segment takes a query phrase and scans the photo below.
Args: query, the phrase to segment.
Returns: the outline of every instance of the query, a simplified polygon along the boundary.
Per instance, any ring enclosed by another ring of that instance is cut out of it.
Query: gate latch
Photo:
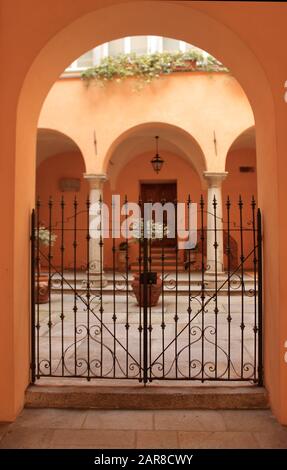
[[[156,284],[157,282],[157,272],[153,272],[147,271],[149,272],[144,272],[140,274],[140,283],[143,284],[146,282],[148,284]]]

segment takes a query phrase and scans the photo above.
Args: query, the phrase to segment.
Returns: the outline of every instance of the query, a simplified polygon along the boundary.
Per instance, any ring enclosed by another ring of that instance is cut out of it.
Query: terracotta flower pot
[[[126,263],[127,265],[126,257],[127,253],[126,250],[118,250],[117,255],[117,267],[118,271],[122,272],[126,271]]]
[[[162,291],[162,281],[158,275],[157,277],[156,284],[152,284],[148,285],[148,293],[147,306],[149,307],[153,307],[157,305],[160,296]],[[139,306],[142,307],[144,306],[144,292],[143,285],[140,285],[139,273],[135,273],[137,274],[134,274],[134,279],[131,284]]]

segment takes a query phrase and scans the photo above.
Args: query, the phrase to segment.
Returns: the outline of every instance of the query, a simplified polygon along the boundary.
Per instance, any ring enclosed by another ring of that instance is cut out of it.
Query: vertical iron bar
[[[90,258],[90,242],[91,238],[90,231],[90,209],[91,201],[88,195],[86,202],[86,213],[87,211],[86,218],[86,246],[87,258],[86,262],[87,266],[87,295],[86,293],[87,301],[87,380],[90,381],[90,271],[91,267]],[[92,262],[96,262],[93,259]]]
[[[213,202],[214,214],[214,234],[215,238],[214,238],[215,260],[215,305],[214,311],[215,315],[215,378],[217,378],[218,352],[217,354],[218,346],[218,264],[217,266],[218,260],[218,256],[217,227],[217,201],[215,195],[214,196]]]
[[[144,224],[143,247],[143,304],[143,381],[145,385],[148,380],[148,286],[147,282],[148,264],[148,240],[145,235],[145,229],[146,221],[144,217]]]
[[[36,206],[37,233],[36,242],[36,250],[37,256],[36,254],[37,274],[37,282],[36,287],[37,297],[36,295],[37,301],[37,321],[36,325],[37,333],[37,342],[36,340],[37,346],[37,379],[41,378],[40,377],[40,309],[39,305],[40,299],[40,243],[39,239],[40,227],[40,211],[41,203],[39,197]]]
[[[103,314],[104,310],[103,305],[103,247],[104,245],[102,233],[103,226],[102,219],[102,198],[101,193],[99,199],[100,215],[100,227],[99,225],[100,233],[99,243],[100,253],[100,258],[99,263],[100,263],[99,267],[100,271],[100,317],[101,321],[100,330],[101,334],[100,336],[101,340],[100,363],[100,371],[102,377],[103,375],[103,366],[104,366],[103,362],[104,358],[103,353],[103,346],[104,342],[103,333]]]
[[[164,378],[165,374],[165,325],[164,302],[165,298],[164,297],[164,282],[165,270],[164,263],[165,259],[164,242],[164,234],[165,228],[163,223],[162,231],[163,229],[162,237],[163,237],[162,241],[161,258],[161,270],[162,282],[161,286],[162,306],[162,310],[161,314],[162,318],[161,320],[162,340],[162,378]],[[163,207],[165,202],[163,199],[161,203]]]
[[[117,318],[116,313],[116,278],[115,274],[116,270],[116,253],[115,238],[114,227],[116,223],[116,220],[113,220],[112,229],[113,230],[112,237],[112,258],[113,270],[112,274],[113,290],[113,314],[112,318],[113,324],[113,376],[115,379],[116,373],[116,322]],[[112,206],[114,209],[114,202],[112,202]],[[114,214],[114,210],[113,209],[112,214]]]
[[[188,265],[188,307],[187,311],[188,315],[188,322],[189,326],[188,331],[188,368],[189,372],[188,373],[188,377],[191,378],[191,315],[192,311],[191,304],[191,256],[191,249],[192,248],[188,247],[188,261],[187,259]],[[191,198],[189,194],[188,197],[187,205],[188,215],[188,231],[190,231],[190,226],[191,222],[190,217],[190,212]]]
[[[61,321],[61,355],[62,371],[62,375],[63,377],[65,372],[64,359],[64,317],[65,319],[64,312],[64,253],[65,249],[64,244],[64,211],[65,205],[64,196],[62,196],[61,201],[61,313],[60,317]]]
[[[35,384],[36,377],[35,372],[36,372],[35,337],[35,317],[36,313],[35,304],[35,227],[35,209],[33,209],[31,219],[31,265],[30,270],[31,268],[31,367],[31,382]]]
[[[201,380],[203,383],[205,379],[204,375],[205,369],[204,359],[205,361],[204,348],[205,323],[204,314],[205,316],[205,310],[204,306],[205,302],[205,278],[204,274],[205,270],[204,261],[205,239],[204,232],[204,202],[203,195],[201,195],[200,203],[201,225],[201,252],[202,250],[201,257],[201,323],[202,321],[201,330],[201,360],[202,364],[201,375]]]
[[[148,291],[149,313],[149,323],[148,327],[149,341],[149,366],[148,370],[149,374],[149,381],[151,381],[152,373],[152,328],[153,330],[152,323],[152,309],[151,305],[152,301],[152,287],[150,283],[148,283]],[[148,240],[148,271],[151,272],[152,270],[152,258],[151,254],[152,236],[152,225],[150,228],[150,230],[151,234],[149,239]],[[152,220],[151,218],[150,223],[152,224]]]
[[[230,214],[231,202],[229,196],[228,196],[226,205],[227,209],[227,264],[228,274],[227,272],[228,278],[228,294],[227,298],[228,306],[227,304],[228,312],[227,318],[228,326],[228,379],[230,379],[231,353],[231,319],[232,321],[231,314],[231,282],[230,278],[231,272],[231,257],[230,234]]]
[[[51,238],[52,230],[52,206],[53,204],[52,199],[50,196],[48,205],[49,207],[49,239],[48,244],[49,242],[48,249],[48,303],[48,321],[49,343],[49,362],[50,376],[52,373],[52,339],[51,332],[52,326],[51,313],[51,271],[52,251],[51,253],[52,247],[52,242]]]
[[[179,321],[178,312],[178,248],[177,231],[178,227],[177,225],[178,205],[177,207],[178,201],[176,200],[174,201],[175,207],[175,226],[176,248],[176,263],[175,284],[175,315],[174,319],[175,323],[175,375],[177,379],[178,377],[178,319]]]
[[[241,326],[240,324],[241,332],[241,377],[243,380],[244,364],[244,330],[245,326],[244,321],[244,292],[245,288],[244,277],[244,251],[243,228],[243,202],[240,194],[239,199],[239,204],[240,226],[240,251],[241,273]]]
[[[141,239],[142,222],[142,218],[141,218],[143,211],[141,198],[139,198],[139,203],[140,213],[138,223],[139,236],[138,251],[138,257],[139,279],[139,324],[138,328],[139,334],[139,363],[140,367],[139,374],[139,381],[142,381],[142,376],[143,360],[142,356],[143,352],[142,343],[142,334],[143,330],[142,319],[142,302],[143,296],[141,279],[142,269],[142,255],[143,257]]]
[[[74,230],[73,251],[74,283],[74,304],[73,308],[74,316],[74,369],[75,377],[77,374],[77,313],[78,309],[77,304],[77,244],[77,208],[78,204],[76,196],[74,198]]]
[[[258,331],[257,318],[257,252],[256,247],[257,243],[256,230],[256,219],[255,212],[256,204],[254,196],[252,196],[251,206],[252,212],[252,224],[253,246],[253,265],[254,287],[254,324],[253,328],[254,336],[254,382],[257,382],[258,379],[257,374],[257,335]]]
[[[257,235],[258,257],[258,385],[263,387],[263,380],[264,382],[263,375],[264,374],[263,367],[263,301],[262,284],[263,280],[262,257],[262,223],[261,212],[258,208],[257,215]]]
[[[126,321],[125,325],[126,333],[126,378],[130,377],[129,376],[129,326],[130,328],[129,321],[129,257],[128,236],[128,223],[126,218],[125,242],[126,240],[126,295]],[[125,197],[125,206],[128,202],[126,194]]]

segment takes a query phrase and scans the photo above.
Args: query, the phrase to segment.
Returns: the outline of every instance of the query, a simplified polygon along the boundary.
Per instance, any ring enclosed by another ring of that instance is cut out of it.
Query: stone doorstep
[[[67,385],[30,385],[26,391],[25,400],[25,407],[32,408],[60,408],[83,409],[95,409],[110,410],[114,409],[133,410],[142,410],[207,409],[211,410],[228,409],[265,409],[269,408],[267,392],[263,387],[251,386],[221,386],[215,387],[203,386],[189,387],[164,387],[155,385],[146,387],[132,386],[93,386],[77,385],[73,386]]]

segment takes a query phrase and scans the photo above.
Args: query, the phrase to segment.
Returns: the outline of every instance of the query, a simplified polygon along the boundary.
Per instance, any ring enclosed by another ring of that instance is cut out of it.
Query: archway
[[[160,144],[162,151],[166,151],[177,155],[187,161],[194,169],[203,182],[203,174],[207,169],[207,163],[203,152],[200,146],[193,136],[183,129],[168,123],[160,122],[154,123],[142,123],[128,130],[116,138],[106,153],[103,165],[103,169],[109,176],[111,188],[115,186],[119,174],[127,163],[134,158],[136,152],[140,149],[142,154],[146,152],[154,152],[155,143],[154,138],[157,134],[160,138]]]
[[[250,201],[253,195],[257,201],[257,172],[255,128],[251,127],[242,132],[233,142],[227,154],[226,161],[226,165],[225,169],[228,173],[228,177],[223,185],[223,191],[226,196],[229,195],[233,200],[232,195],[236,197],[240,195],[246,194],[246,199]]]
[[[14,277],[14,284],[23,285],[24,289],[16,294],[14,305],[14,324],[18,324],[17,318],[24,304],[28,310],[28,264],[27,247],[28,227],[27,218],[29,210],[33,204],[33,183],[35,164],[35,142],[37,121],[41,105],[49,88],[60,72],[75,57],[96,44],[125,35],[156,33],[164,36],[181,38],[186,41],[201,46],[217,57],[231,69],[247,93],[254,111],[257,129],[259,199],[267,221],[265,233],[265,278],[276,279],[278,258],[269,254],[277,252],[277,234],[275,230],[278,215],[276,204],[267,196],[270,176],[274,178],[276,189],[276,162],[273,102],[265,74],[255,56],[233,32],[222,24],[191,6],[189,12],[186,6],[161,2],[134,2],[130,4],[118,5],[94,12],[76,21],[56,35],[39,54],[27,76],[20,95],[18,109],[16,173],[15,184],[15,196],[16,200],[15,211],[16,234],[14,240],[15,258],[24,260]],[[272,311],[278,311],[278,292],[275,284],[273,290],[269,288],[265,298],[267,315],[266,326],[267,385],[275,382],[278,386],[271,387],[271,400],[279,416],[282,411],[282,399],[276,370],[269,365],[278,362],[279,347],[278,347],[280,324],[275,324],[271,318]],[[23,402],[23,390],[28,382],[29,349],[26,335],[23,339],[23,343],[17,347],[18,354],[25,358],[27,367],[16,368],[15,373],[19,384],[18,403]],[[24,196],[18,192],[19,187],[28,189]],[[125,20],[119,25],[117,21],[120,14]],[[32,155],[29,164],[25,161],[26,155]],[[28,318],[23,328],[28,334]],[[95,24],[99,25],[95,42]],[[46,68],[47,62],[51,66],[47,72]],[[18,230],[25,226],[27,231]],[[152,7],[153,15],[149,15]],[[105,28],[108,21],[109,29]],[[269,128],[269,134],[264,131]],[[39,75],[42,79],[39,83]]]
[[[66,235],[64,265],[67,270],[73,268],[73,237],[72,239],[74,202],[76,199],[78,205],[85,205],[88,192],[88,184],[84,177],[86,169],[84,158],[78,145],[68,136],[52,129],[47,129],[39,128],[37,138],[37,158],[36,181],[36,203],[40,210],[40,221],[42,226],[53,232],[54,228],[58,228],[61,223],[61,202],[63,197],[67,208],[65,212],[65,218],[68,219],[70,229]],[[78,256],[84,259],[83,253],[86,240],[82,239],[78,251]],[[41,258],[41,268],[46,271],[49,264],[48,258]],[[61,262],[58,249],[58,256],[53,260],[54,266],[59,266]],[[55,249],[60,246],[61,238],[57,232],[57,237],[55,243]],[[79,215],[78,223],[85,223]]]

